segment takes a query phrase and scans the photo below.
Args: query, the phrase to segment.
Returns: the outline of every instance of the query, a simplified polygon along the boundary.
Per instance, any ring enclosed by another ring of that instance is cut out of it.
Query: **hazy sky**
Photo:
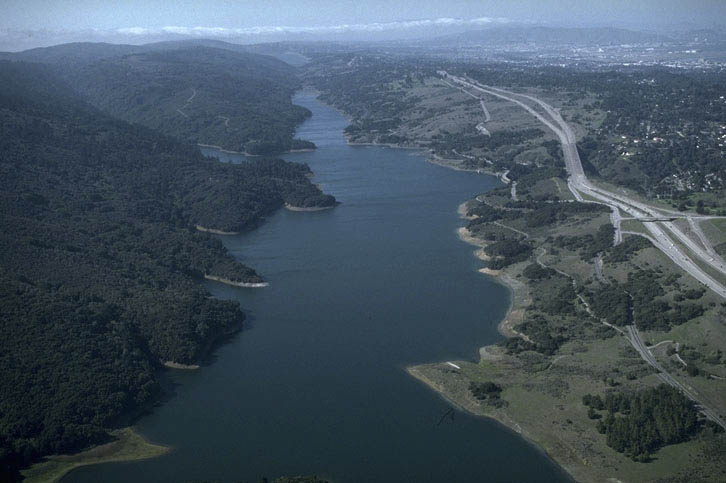
[[[528,21],[574,25],[617,24],[635,27],[640,24],[647,26],[690,23],[710,26],[723,23],[726,16],[726,0],[408,0],[236,0],[0,0],[0,29],[19,30],[47,29],[51,30],[108,29],[140,27],[157,29],[167,26],[196,27],[246,28],[264,26],[333,26],[347,24],[387,23],[408,20],[447,18],[470,19],[480,17],[506,18],[515,21]]]
[[[213,38],[239,43],[255,43],[286,40],[330,40],[369,41],[427,37],[483,28],[487,25],[514,22],[555,26],[612,26],[644,30],[689,29],[707,27],[724,27],[726,16],[726,0],[265,0],[0,0],[0,51],[15,51],[76,41],[97,41],[134,44],[191,38]]]

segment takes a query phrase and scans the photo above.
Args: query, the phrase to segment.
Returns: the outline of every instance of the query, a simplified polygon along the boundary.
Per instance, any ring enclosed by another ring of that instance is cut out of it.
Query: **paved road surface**
[[[484,122],[488,122],[491,121],[491,116],[485,104],[484,99],[480,97],[479,100],[480,100],[480,104],[485,116]]]
[[[510,101],[518,105],[534,116],[554,132],[561,141],[566,167],[569,174],[568,185],[576,199],[583,200],[585,195],[633,217],[663,217],[662,213],[642,202],[629,198],[622,194],[608,192],[602,188],[593,186],[584,173],[576,145],[576,137],[570,126],[563,120],[559,112],[539,99],[527,95],[512,93],[499,88],[484,86],[470,79],[448,75],[448,79],[455,83],[477,91]],[[726,266],[717,266],[709,254],[684,234],[671,222],[643,224],[655,241],[655,246],[665,253],[671,260],[722,297],[726,299],[726,287],[706,272],[672,241],[671,236],[674,236],[690,249],[694,255],[726,275]],[[520,98],[531,100],[541,107],[546,112],[542,114],[524,102]]]
[[[450,75],[444,72],[444,76],[457,84],[515,103],[534,116],[553,131],[560,139],[569,176],[568,186],[577,200],[585,202],[583,194],[611,207],[612,211],[611,218],[616,229],[615,241],[621,240],[622,234],[620,227],[621,211],[632,217],[663,217],[663,213],[650,206],[619,193],[613,193],[591,184],[585,175],[576,145],[576,137],[570,126],[564,121],[557,110],[535,97],[514,93],[498,88],[482,85],[470,79]],[[673,242],[669,235],[673,235],[686,245],[698,257],[726,275],[726,267],[694,242],[671,222],[650,222],[643,225],[651,234],[646,236],[652,243],[683,269],[726,299],[726,287],[703,270]],[[658,371],[661,380],[678,389],[696,404],[706,417],[726,429],[726,424],[717,413],[705,405],[694,393],[671,376],[655,358],[645,345],[635,325],[627,326],[627,339],[644,360]],[[534,102],[544,110],[546,114],[541,114],[519,99],[527,99]],[[585,305],[590,310],[585,300],[581,299]],[[542,264],[538,256],[537,261]]]
[[[627,337],[631,344],[640,355],[647,362],[659,372],[658,377],[664,382],[679,390],[696,404],[698,409],[710,420],[714,422],[726,430],[726,424],[715,411],[703,404],[693,392],[670,375],[654,357],[642,339],[635,325],[626,326],[628,333]]]

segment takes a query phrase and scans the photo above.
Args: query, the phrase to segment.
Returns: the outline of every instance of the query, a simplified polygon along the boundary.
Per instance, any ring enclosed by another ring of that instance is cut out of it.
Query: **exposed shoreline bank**
[[[162,363],[163,367],[171,369],[182,370],[198,370],[200,367],[200,365],[194,364],[184,364],[171,361],[163,361]]]
[[[208,144],[200,143],[195,144],[199,147],[209,148],[217,150],[224,153],[231,154],[238,154],[250,157],[277,156],[282,154],[302,152],[310,152],[315,151],[316,148],[310,148],[292,149],[278,153],[268,155],[258,154],[252,154],[245,151],[237,151],[225,149],[220,146]]]
[[[435,392],[441,397],[457,408],[475,416],[491,418],[509,429],[543,452],[550,460],[574,479],[578,474],[573,467],[567,465],[567,458],[552,450],[542,446],[539,441],[516,421],[505,409],[486,406],[475,400],[468,389],[468,380],[461,371],[442,367],[442,362],[412,365],[405,368],[406,372]],[[526,306],[530,304],[529,291],[526,285],[510,276],[505,270],[495,270],[485,267],[477,270],[481,273],[491,277],[496,281],[507,287],[510,295],[507,312],[497,326],[497,331],[505,338],[524,336],[513,328],[523,320]],[[482,261],[492,260],[484,251],[486,242],[473,236],[466,227],[461,227],[456,231],[459,238],[466,243],[478,248],[473,254]],[[478,364],[484,360],[495,362],[502,358],[501,349],[498,345],[492,344],[480,347]],[[466,215],[467,201],[458,206],[457,212],[462,219],[473,219]],[[432,376],[438,372],[446,372],[445,376],[438,378]]]
[[[454,159],[449,159],[443,158],[434,154],[427,159],[427,162],[443,167],[457,171],[488,175],[497,177],[503,184],[509,184],[510,180],[505,177],[509,170],[501,171],[497,171],[491,168],[468,168],[460,166],[462,160]]]
[[[239,235],[239,232],[227,231],[209,228],[199,225],[195,225],[195,229],[201,232],[211,233],[212,234],[228,236],[235,235]]]
[[[414,151],[426,151],[426,148],[419,147],[413,146],[406,146],[395,143],[364,142],[351,141],[349,135],[344,135],[347,144],[351,146],[373,146],[390,148],[395,149],[400,149]]]
[[[97,444],[77,453],[48,456],[21,471],[25,482],[32,483],[58,482],[75,469],[87,466],[106,463],[140,461],[159,457],[171,451],[171,447],[150,442],[131,425],[107,432],[114,440],[101,444]],[[195,360],[200,361],[207,357],[216,347],[241,330],[242,320],[232,328],[219,334],[208,342],[200,351],[200,356]],[[203,278],[236,287],[251,288],[260,288],[270,286],[267,282],[252,283],[246,282],[236,282],[222,277],[206,274]],[[160,366],[167,369],[188,371],[199,370],[202,366],[196,363],[185,364],[169,360],[167,361],[159,360]],[[136,420],[146,411],[159,401],[160,397],[156,397],[139,410],[125,417],[127,424]],[[227,231],[195,225],[197,231],[224,236],[240,235],[235,231]],[[197,146],[215,149],[221,152],[254,156],[247,153],[227,150],[215,145],[199,144]],[[312,149],[302,149],[288,152],[314,151]]]
[[[85,466],[104,463],[137,461],[149,459],[158,457],[171,451],[170,447],[150,442],[136,431],[132,426],[112,431],[113,441],[92,447],[79,453],[70,455],[55,455],[47,457],[43,460],[22,471],[26,483],[41,483],[58,482],[70,472],[77,468]]]
[[[206,274],[204,276],[205,280],[210,280],[229,285],[237,287],[250,288],[263,288],[269,286],[269,282],[238,282],[227,279],[222,277]]]
[[[47,456],[40,461],[21,471],[25,482],[32,483],[54,483],[59,481],[70,472],[81,467],[105,463],[138,461],[156,458],[172,451],[171,447],[163,444],[153,443],[137,432],[132,423],[149,411],[160,400],[157,396],[125,419],[129,425],[116,430],[107,430],[109,435],[114,439],[110,442],[91,446],[87,449],[74,454],[55,455]],[[196,360],[200,361],[209,356],[214,348],[241,330],[242,324],[241,319],[234,327],[220,333],[209,341],[202,349],[199,356]],[[162,367],[174,370],[197,370],[202,367],[198,364],[184,364],[171,361],[159,361]]]
[[[505,337],[521,336],[521,334],[512,328],[522,320],[524,315],[524,308],[514,308],[517,291],[526,291],[526,286],[520,282],[516,281],[505,272],[500,270],[493,270],[486,267],[477,270],[481,273],[490,276],[508,288],[510,292],[510,304],[506,315],[497,327],[498,332]],[[503,178],[506,172],[498,172],[491,169],[482,168],[476,169],[457,166],[458,160],[445,159],[433,154],[427,158],[427,162],[453,170],[494,176],[506,184]],[[479,248],[474,254],[482,261],[488,261],[492,259],[484,251],[486,243],[472,235],[466,227],[460,227],[456,232],[462,241]],[[344,133],[344,137],[348,145],[359,146],[379,146],[397,149],[403,149],[415,151],[427,151],[425,147],[405,146],[394,143],[360,142],[351,141],[350,136]],[[457,212],[462,219],[472,219],[466,215],[466,208],[467,200],[459,205]],[[344,114],[349,123],[353,123],[353,118],[342,110],[323,101],[319,101]],[[480,347],[480,353],[490,347],[494,346]]]
[[[478,269],[479,273],[489,276],[509,289],[510,296],[509,305],[506,315],[497,326],[498,332],[505,337],[523,336],[513,328],[524,319],[524,309],[528,303],[529,293],[525,284],[514,279],[505,270],[495,270],[485,267]],[[466,243],[479,248],[474,253],[476,257],[483,261],[488,261],[492,259],[485,253],[484,248],[487,244],[481,240],[474,237],[466,227],[460,227],[457,231],[459,238]],[[462,218],[466,219],[465,208],[466,202],[459,206],[458,212]],[[481,351],[494,346],[486,346],[479,349]],[[525,299],[520,303],[516,303],[518,299]]]
[[[437,155],[430,152],[429,148],[418,146],[403,145],[396,143],[388,143],[352,141],[350,135],[344,132],[343,134],[347,144],[351,146],[372,146],[383,147],[413,151],[429,154],[426,161],[432,164],[459,171],[495,176],[501,180],[504,172],[499,172],[486,168],[465,168],[456,165],[463,160],[454,160],[441,158]],[[354,118],[343,110],[333,105],[319,99],[320,91],[315,91],[318,96],[316,99],[323,104],[339,112],[348,120],[349,124],[354,122]]]
[[[315,207],[300,207],[292,205],[285,203],[284,208],[290,211],[297,212],[311,212],[322,211],[332,209],[336,207],[337,203],[333,205],[329,206]]]
[[[569,467],[560,459],[558,454],[542,446],[533,435],[528,432],[503,409],[498,409],[491,407],[484,407],[472,398],[467,385],[463,381],[466,377],[452,370],[452,375],[446,380],[439,382],[428,376],[432,369],[436,369],[441,363],[408,366],[405,371],[411,376],[429,388],[453,406],[467,413],[477,417],[490,418],[513,432],[540,451],[554,464],[560,468],[574,481],[579,481],[574,478],[583,476]],[[498,359],[497,355],[484,352],[484,356],[491,359]],[[495,346],[485,346],[481,350],[487,349]]]

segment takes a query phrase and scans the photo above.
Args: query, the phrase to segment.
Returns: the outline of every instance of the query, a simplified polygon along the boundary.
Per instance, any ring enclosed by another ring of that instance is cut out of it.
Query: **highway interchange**
[[[615,228],[615,244],[623,240],[620,228],[621,212],[627,214],[629,218],[655,220],[642,223],[649,233],[646,237],[677,265],[726,300],[726,287],[708,273],[691,258],[691,254],[703,263],[726,276],[726,266],[721,258],[715,255],[708,241],[704,242],[705,249],[698,245],[671,220],[672,216],[684,217],[681,213],[658,209],[620,193],[613,192],[592,184],[585,175],[576,145],[576,135],[555,108],[535,97],[481,84],[467,77],[454,76],[444,71],[438,71],[442,76],[462,89],[466,88],[515,103],[534,116],[556,134],[561,143],[568,176],[568,186],[576,200],[598,202],[608,206],[612,209],[611,220]],[[634,324],[627,327],[626,338],[645,361],[658,371],[661,380],[678,389],[695,403],[706,417],[726,429],[726,424],[720,416],[699,399],[692,388],[686,387],[668,373],[652,354]],[[692,216],[687,216],[688,221],[698,238],[704,238]],[[533,102],[545,112],[539,112],[524,100]],[[689,250],[690,255],[675,242],[674,238]]]

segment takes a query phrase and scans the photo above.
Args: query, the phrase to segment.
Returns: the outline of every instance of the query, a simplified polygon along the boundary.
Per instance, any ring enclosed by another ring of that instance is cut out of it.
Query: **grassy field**
[[[412,87],[400,82],[394,82],[381,86],[381,90],[407,100],[406,107],[400,114],[401,124],[387,133],[405,140],[400,144],[408,146],[428,147],[436,137],[472,133],[476,125],[484,121],[485,117],[478,99],[480,93],[469,90],[474,97],[456,88],[446,85],[441,78],[431,77],[414,83]],[[486,160],[503,163],[541,164],[551,162],[552,158],[541,143],[557,139],[553,133],[522,108],[511,102],[484,94],[483,98],[492,119],[484,124],[489,133],[513,132],[534,129],[541,131],[540,136],[518,143],[489,148],[487,136],[481,135],[481,145],[454,152],[437,153],[443,157],[459,157],[474,161],[480,166]],[[595,110],[585,110],[583,106],[591,104],[594,99],[587,96],[579,98],[576,103],[566,103],[572,93],[563,93],[557,97],[556,105],[567,104],[562,111],[577,119],[573,124],[578,135],[582,135],[588,130],[599,126],[605,114]],[[360,133],[358,141],[369,142],[377,133]]]
[[[561,199],[566,200],[572,200],[576,199],[568,187],[566,182],[558,178],[553,178],[552,180],[555,184],[556,189],[552,191],[557,194]]]
[[[715,191],[713,192],[694,192],[689,195],[687,201],[691,208],[695,207],[699,201],[702,201],[707,208],[711,210],[711,214],[718,214],[719,211],[726,209],[726,200],[724,197],[722,192]]]
[[[710,276],[722,284],[726,284],[726,275],[715,269],[710,265],[694,254],[692,250],[685,245],[674,236],[671,231],[664,227],[662,227],[664,231],[673,241],[674,244],[700,268]]]
[[[607,191],[624,194],[628,197],[637,201],[651,205],[657,208],[674,211],[677,210],[678,203],[675,203],[670,200],[659,198],[648,198],[633,190],[625,187],[612,184],[600,178],[596,179],[590,179],[590,182],[596,187],[600,187]],[[696,214],[694,210],[686,210],[683,214]]]
[[[661,449],[650,463],[638,463],[608,447],[605,443],[605,437],[594,430],[595,422],[587,417],[587,410],[582,404],[582,394],[601,394],[610,389],[602,380],[603,368],[638,363],[639,359],[622,356],[631,354],[628,345],[622,337],[616,337],[591,344],[584,353],[579,345],[566,350],[551,361],[531,360],[524,362],[503,354],[498,348],[489,349],[494,355],[477,363],[456,362],[463,369],[460,373],[440,364],[415,367],[413,373],[436,389],[442,391],[458,405],[476,414],[494,418],[535,442],[579,481],[617,481],[630,482],[653,481],[683,473],[713,471],[714,477],[707,481],[720,481],[717,461],[707,462],[706,471],[702,463],[696,461],[703,460],[710,444],[698,439]],[[503,387],[501,398],[509,403],[506,408],[496,408],[477,402],[467,389],[470,381],[497,383]],[[657,384],[656,376],[648,376],[627,385],[634,388]]]
[[[698,437],[687,442],[661,448],[648,463],[637,462],[607,446],[605,436],[598,433],[582,402],[583,395],[650,387],[660,383],[653,370],[633,349],[625,337],[615,332],[596,332],[600,322],[588,316],[582,303],[577,302],[575,315],[548,315],[537,305],[559,291],[569,280],[560,276],[548,280],[529,282],[521,270],[536,259],[573,277],[577,287],[597,287],[592,260],[583,258],[580,249],[569,249],[553,245],[556,236],[575,237],[595,233],[601,225],[609,223],[608,212],[569,216],[552,225],[528,227],[523,217],[505,221],[508,226],[526,232],[536,248],[530,260],[512,265],[499,272],[499,278],[515,288],[513,309],[506,322],[513,330],[532,313],[545,317],[552,328],[570,338],[551,356],[531,351],[508,355],[501,346],[483,347],[479,363],[457,362],[461,371],[439,363],[410,368],[410,373],[441,393],[455,404],[475,414],[492,417],[535,442],[579,481],[724,481],[726,462],[726,436]],[[709,373],[691,377],[667,349],[677,341],[683,347],[696,348],[707,357],[726,345],[726,313],[720,318],[721,299],[707,291],[699,300],[707,309],[703,315],[664,332],[644,332],[643,337],[652,344],[669,340],[654,351],[671,369],[671,374],[700,395],[711,407],[726,413],[726,380],[711,379],[709,374],[726,374],[726,365],[699,363]],[[655,247],[640,249],[623,262],[604,264],[603,277],[625,283],[636,268],[657,271],[660,281],[675,280],[665,287],[664,300],[677,304],[676,297],[685,291],[699,289],[701,285],[685,273]],[[495,382],[502,387],[501,399],[507,402],[506,407],[496,407],[476,400],[469,389],[470,382]],[[545,180],[530,189],[536,195],[558,192],[558,181]],[[648,233],[641,222],[630,220],[623,222],[623,230]],[[497,195],[485,195],[480,198],[493,206],[501,207],[509,200]],[[490,222],[480,232],[494,227]]]
[[[642,222],[637,220],[623,220],[621,223],[621,231],[627,231],[644,234],[645,235],[651,236],[650,232],[644,227]],[[629,234],[624,236],[630,236]]]
[[[586,106],[591,106],[598,100],[597,96],[590,93],[577,93],[565,90],[556,92],[547,90],[537,89],[527,89],[520,92],[539,98],[554,107],[559,109],[563,117],[572,127],[578,140],[583,138],[590,132],[599,128],[605,119],[607,114],[603,111],[593,108],[588,109]]]
[[[116,439],[110,442],[73,455],[61,455],[51,456],[22,472],[26,483],[37,483],[56,482],[73,469],[83,466],[102,463],[139,460],[153,458],[165,454],[171,450],[167,447],[150,443],[131,428],[125,428],[112,432],[112,436]]]
[[[600,200],[585,193],[581,192],[580,193],[580,194],[583,200],[588,201],[600,203],[602,203]]]
[[[715,249],[718,245],[726,243],[726,219],[708,219],[700,222],[700,227]]]
[[[706,356],[712,355],[726,347],[726,327],[724,323],[724,317],[721,313],[723,299],[711,291],[706,291],[698,302],[707,309],[705,314],[682,325],[675,326],[667,331],[642,331],[643,338],[653,345],[666,341],[694,348]],[[633,259],[631,263],[606,266],[603,273],[624,282],[633,266],[656,269],[661,272],[664,279],[673,275],[678,276],[677,283],[678,291],[697,290],[703,286],[679,267],[673,264],[660,250],[650,248],[640,251]],[[671,374],[682,382],[693,389],[726,417],[726,380],[713,379],[705,375],[689,376],[680,363],[671,364],[676,359],[659,354],[661,360],[670,370]],[[722,364],[710,364],[700,360],[699,365],[708,373],[726,378],[726,366]],[[670,296],[666,298],[674,304],[679,303]]]

